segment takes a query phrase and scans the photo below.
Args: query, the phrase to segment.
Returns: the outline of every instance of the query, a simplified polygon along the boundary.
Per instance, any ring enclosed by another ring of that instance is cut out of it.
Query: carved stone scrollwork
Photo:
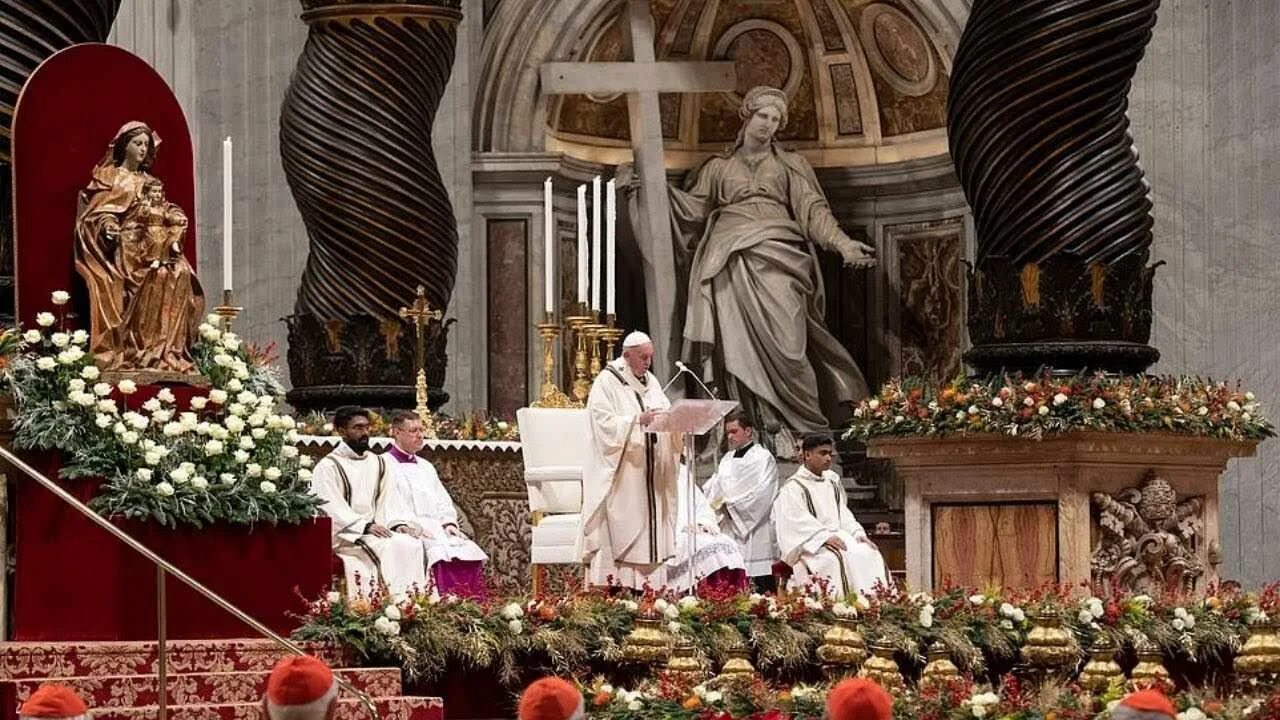
[[[1189,592],[1207,569],[1196,551],[1203,534],[1202,499],[1195,497],[1179,500],[1173,488],[1153,471],[1149,471],[1141,485],[1113,494],[1094,492],[1091,502],[1097,512],[1096,526],[1099,537],[1091,558],[1091,570],[1094,583],[1157,595],[1168,591]]]

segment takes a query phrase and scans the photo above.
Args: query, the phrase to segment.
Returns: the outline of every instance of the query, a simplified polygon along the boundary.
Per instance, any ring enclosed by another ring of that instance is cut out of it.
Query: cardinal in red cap
[[[873,681],[865,678],[855,678],[846,680],[836,685],[828,695],[827,704],[827,714],[830,720],[891,720],[893,700],[886,691]]]
[[[580,720],[585,717],[584,699],[580,691],[568,681],[554,677],[547,677],[538,680],[529,685],[521,695],[518,710],[518,720]]]
[[[269,720],[330,720],[336,711],[338,687],[332,672],[324,662],[312,656],[290,655],[279,661],[269,675],[263,703]]]
[[[54,718],[70,720],[88,720],[88,709],[82,699],[68,687],[58,684],[48,683],[40,686],[19,709],[20,720],[43,718]]]
[[[1110,713],[1112,720],[1176,720],[1177,711],[1169,699],[1158,690],[1148,689],[1132,693],[1125,697]]]

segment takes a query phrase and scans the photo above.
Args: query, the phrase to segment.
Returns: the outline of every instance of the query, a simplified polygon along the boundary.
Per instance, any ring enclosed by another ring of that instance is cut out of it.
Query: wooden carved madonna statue
[[[191,380],[197,373],[190,349],[204,309],[203,292],[194,271],[181,250],[189,219],[180,207],[166,200],[162,182],[150,173],[160,139],[146,124],[136,121],[125,124],[114,137],[101,161],[94,168],[91,182],[80,193],[76,225],[75,265],[89,292],[90,348],[101,369],[120,374],[136,373],[157,380]]]

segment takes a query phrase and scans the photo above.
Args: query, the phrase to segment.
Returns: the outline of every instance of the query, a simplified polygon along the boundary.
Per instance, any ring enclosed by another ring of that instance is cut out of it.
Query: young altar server
[[[393,444],[388,452],[397,472],[399,487],[424,548],[427,570],[441,596],[450,594],[469,597],[483,597],[485,593],[483,566],[488,557],[477,544],[463,534],[458,525],[457,510],[431,462],[417,455],[424,445],[421,419],[412,411],[401,411],[393,415],[391,426]]]
[[[328,720],[333,717],[337,708],[338,686],[331,670],[323,661],[311,656],[290,655],[280,660],[269,674],[263,702],[268,720]]]
[[[64,685],[53,683],[41,684],[19,708],[19,720],[53,719],[70,720],[89,720],[88,707],[76,693]]]
[[[830,470],[835,447],[831,436],[819,433],[805,435],[801,443],[802,466],[781,487],[774,505],[773,513],[782,559],[791,566],[793,572],[789,585],[793,588],[801,587],[820,578],[825,578],[828,592],[838,597],[853,593],[869,595],[877,585],[889,582],[883,558],[847,506],[847,498],[838,475]]]
[[[738,544],[734,539],[720,530],[715,513],[702,490],[693,483],[691,499],[686,466],[681,465],[679,471],[679,484],[677,490],[678,513],[676,517],[677,539],[676,555],[666,564],[667,587],[681,591],[690,587],[690,579],[695,588],[704,582],[710,585],[729,585],[744,589],[747,583],[746,564]],[[692,576],[689,565],[691,553],[693,557]],[[696,544],[692,539],[696,532]]]
[[[755,441],[755,429],[745,414],[736,409],[725,418],[724,425],[730,451],[722,457],[716,472],[703,488],[713,508],[718,510],[720,528],[737,542],[746,562],[746,571],[758,591],[765,592],[775,590],[771,567],[778,558],[776,535],[771,513],[778,486],[777,462],[771,452]]]
[[[557,677],[544,677],[530,684],[521,695],[518,708],[518,720],[582,720],[585,716],[585,702],[582,694],[572,683]]]
[[[332,547],[343,563],[348,594],[353,597],[363,590],[367,593],[372,583],[382,581],[391,593],[399,594],[426,587],[424,549],[410,512],[397,488],[397,474],[387,458],[369,451],[369,414],[362,408],[343,406],[335,412],[333,424],[342,441],[333,451],[316,463],[311,482],[312,493],[324,501],[321,510],[332,519]]]

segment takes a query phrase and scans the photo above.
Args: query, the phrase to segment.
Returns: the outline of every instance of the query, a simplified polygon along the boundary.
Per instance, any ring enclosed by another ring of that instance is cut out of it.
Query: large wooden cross
[[[709,92],[736,90],[735,64],[731,62],[657,62],[655,56],[655,31],[649,0],[626,0],[629,43],[632,60],[620,62],[545,63],[541,68],[542,92],[546,94],[594,94],[627,93],[630,135],[636,170],[640,179],[637,240],[643,256],[645,286],[651,334],[655,347],[655,357],[670,362],[678,358],[680,343],[672,334],[677,293],[669,198],[665,168],[659,100],[659,92]]]

